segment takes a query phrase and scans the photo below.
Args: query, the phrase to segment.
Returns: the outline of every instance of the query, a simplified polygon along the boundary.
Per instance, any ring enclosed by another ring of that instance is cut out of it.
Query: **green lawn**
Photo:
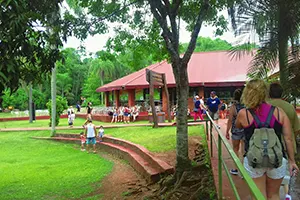
[[[12,121],[0,122],[0,128],[21,128],[40,127],[49,127],[49,124],[50,120],[48,119],[46,120],[37,120],[32,123],[28,123],[30,122],[27,120]],[[93,121],[93,123],[97,126],[104,125],[102,126],[109,125],[119,125],[124,123],[110,123],[97,121]],[[76,118],[74,122],[74,126],[82,126],[85,121],[85,119],[81,118]],[[61,118],[60,120],[59,127],[64,126],[68,126],[68,119],[66,118]],[[134,122],[134,124],[145,124],[150,123],[147,121],[136,121],[138,122]]]
[[[46,120],[37,120],[32,123],[28,123],[30,122],[27,120],[12,121],[0,122],[0,128],[22,128],[39,127],[49,127],[49,124],[50,120],[48,119]],[[81,126],[85,121],[85,119],[81,118],[76,118],[74,122],[74,126]],[[68,126],[68,119],[66,118],[61,118],[58,126]]]
[[[143,146],[150,151],[155,152],[163,152],[167,151],[174,150],[176,146],[176,127],[162,127],[155,129],[154,130],[151,126],[147,127],[139,127],[105,128],[105,135],[111,136],[117,138],[123,139]],[[204,126],[200,125],[201,126],[189,126],[188,129],[189,136],[200,136],[204,139]],[[57,133],[75,134],[79,134],[82,130],[75,130],[69,129],[67,130],[57,130]]]
[[[89,154],[80,151],[79,144],[68,144],[52,141],[30,139],[30,136],[49,136],[48,131],[36,131],[34,132],[2,132],[0,135],[0,144],[1,148],[0,155],[0,172],[1,176],[0,187],[0,199],[64,199],[79,198],[94,191],[100,184],[101,179],[111,172],[113,164],[102,158],[97,154]],[[102,195],[98,195],[96,199],[99,199]]]
[[[14,115],[13,115],[9,112],[10,113],[6,113],[0,112],[0,118],[7,118],[14,117]]]
[[[128,127],[124,128],[111,128],[105,130],[105,135],[109,135],[113,137],[119,138],[130,141],[134,143],[142,145],[150,151],[155,152],[162,152],[167,151],[174,150],[176,146],[176,127],[162,127],[154,129],[151,127]],[[204,126],[189,126],[188,129],[189,136],[204,136]]]

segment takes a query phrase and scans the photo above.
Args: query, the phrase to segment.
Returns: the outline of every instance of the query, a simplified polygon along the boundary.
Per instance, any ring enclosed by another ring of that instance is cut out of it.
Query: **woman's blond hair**
[[[243,104],[248,108],[252,109],[257,107],[266,100],[268,94],[268,90],[267,86],[264,81],[259,79],[254,79],[256,80],[252,80],[247,83],[245,89],[244,87],[243,93],[241,99]]]

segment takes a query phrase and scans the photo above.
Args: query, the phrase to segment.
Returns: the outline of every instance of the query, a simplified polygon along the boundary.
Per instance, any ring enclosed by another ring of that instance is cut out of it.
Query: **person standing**
[[[97,133],[95,125],[92,123],[92,119],[88,119],[88,123],[85,128],[86,142],[86,148],[88,153],[90,152],[89,149],[90,149],[89,146],[91,143],[93,146],[93,152],[96,153],[96,137]]]
[[[74,111],[71,111],[71,113],[68,117],[68,123],[70,127],[73,127],[74,122],[75,118],[75,114]]]
[[[194,120],[195,122],[198,118],[199,116],[200,120],[203,120],[202,113],[201,104],[200,99],[198,95],[197,94],[194,98]]]
[[[219,113],[219,109],[220,101],[218,97],[217,96],[215,91],[213,91],[209,94],[211,95],[210,97],[207,101],[207,105],[209,114],[213,120],[215,120],[217,124],[217,127],[220,128],[219,124],[218,126]]]
[[[90,102],[89,101],[87,107],[86,111],[87,109],[87,114],[85,123],[83,125],[84,128],[85,126],[88,122],[90,120],[92,120],[92,112],[93,108],[92,107],[92,103]]]
[[[244,167],[266,199],[279,200],[279,191],[283,178],[286,173],[288,165],[291,175],[294,171],[296,175],[299,170],[294,158],[294,153],[292,141],[292,135],[290,123],[288,117],[282,109],[266,103],[266,99],[268,95],[268,89],[263,80],[256,79],[249,81],[243,91],[242,98],[242,102],[246,108],[239,111],[236,121],[236,128],[243,128],[245,136],[245,146]],[[288,157],[286,155],[284,149],[282,147],[284,142],[286,144]],[[264,148],[257,146],[257,144],[263,144]],[[260,155],[264,153],[268,153],[266,157]],[[266,141],[276,141],[268,144]],[[269,162],[264,162],[267,157]],[[264,130],[268,129],[268,135]],[[273,151],[270,150],[271,146]]]
[[[77,111],[78,112],[80,112],[81,108],[81,106],[79,102],[78,101],[76,105]]]
[[[70,116],[73,111],[74,114],[74,111],[73,106],[70,106],[67,111],[68,116]]]
[[[233,97],[234,95],[232,107],[230,107],[229,114],[229,118],[227,122],[226,137],[229,141],[230,137],[229,131],[231,130],[231,136],[233,149],[235,153],[239,158],[243,155],[244,141],[244,129],[240,129],[235,127],[235,124],[238,112],[244,107],[240,102],[240,101],[242,94],[242,90],[240,89],[236,89],[234,92]],[[236,168],[230,170],[230,173],[234,175],[238,175],[238,171]],[[242,151],[240,154],[240,150]]]
[[[86,139],[84,133],[85,132],[81,132],[80,134],[81,146],[81,151],[85,151],[84,144],[86,143]]]
[[[124,108],[124,123],[129,123],[130,121],[130,115],[131,111],[127,105],[125,105]]]
[[[98,133],[99,141],[100,142],[104,141],[103,140],[104,133],[104,129],[103,126],[100,126]]]
[[[292,135],[294,151],[295,155],[297,153],[296,138],[300,131],[300,125],[298,117],[295,108],[289,103],[281,99],[282,98],[283,90],[282,86],[278,83],[272,83],[270,86],[269,91],[269,95],[270,99],[268,101],[271,105],[276,106],[280,108],[285,112],[287,116],[290,121],[292,130]],[[288,185],[290,177],[288,173],[283,180],[284,188],[286,195],[288,192]]]
[[[111,123],[115,122],[115,124],[118,120],[118,108],[116,107],[113,108],[113,113]]]

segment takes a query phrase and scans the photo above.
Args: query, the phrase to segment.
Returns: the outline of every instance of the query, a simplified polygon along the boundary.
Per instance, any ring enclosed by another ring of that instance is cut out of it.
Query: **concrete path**
[[[51,130],[51,127],[32,127],[28,128],[0,128],[0,132],[4,132],[21,131],[36,131]],[[104,125],[105,128],[113,128],[130,127],[140,127],[151,126],[154,124],[147,123],[143,124],[131,123],[129,124],[118,124]],[[59,126],[61,127],[56,127],[56,130],[80,130],[84,128],[81,126],[75,126],[71,127],[67,126]],[[170,123],[159,123],[158,125],[161,127],[170,126],[174,126],[174,123],[172,122]],[[193,123],[189,125],[193,125],[198,124],[200,123]],[[99,128],[101,126],[96,126],[96,128]]]

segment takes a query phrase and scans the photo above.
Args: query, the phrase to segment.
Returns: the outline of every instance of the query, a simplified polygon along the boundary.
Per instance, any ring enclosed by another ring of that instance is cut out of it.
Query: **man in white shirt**
[[[86,147],[88,154],[90,151],[89,152],[90,147],[89,149],[89,144],[93,144],[93,149],[94,149],[93,153],[96,153],[96,137],[97,133],[95,125],[92,123],[92,119],[88,119],[88,123],[85,127],[86,143],[87,147]]]

